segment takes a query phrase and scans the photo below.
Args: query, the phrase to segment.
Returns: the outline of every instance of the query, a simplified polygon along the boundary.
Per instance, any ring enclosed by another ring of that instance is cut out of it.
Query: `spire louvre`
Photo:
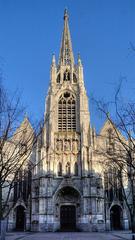
[[[73,65],[74,63],[74,58],[72,48],[72,44],[71,40],[69,27],[68,22],[69,17],[68,14],[67,9],[65,9],[64,14],[64,29],[63,31],[61,44],[59,60],[59,65]]]

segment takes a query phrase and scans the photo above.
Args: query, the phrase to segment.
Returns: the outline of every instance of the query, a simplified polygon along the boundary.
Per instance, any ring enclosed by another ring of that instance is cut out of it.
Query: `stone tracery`
[[[72,94],[68,92],[64,92],[60,97],[58,103],[58,130],[61,131],[75,131],[76,129],[76,103],[75,98]]]

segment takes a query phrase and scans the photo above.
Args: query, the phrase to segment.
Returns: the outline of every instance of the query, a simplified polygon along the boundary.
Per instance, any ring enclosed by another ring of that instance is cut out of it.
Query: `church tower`
[[[48,152],[48,159],[50,154],[52,157],[52,151],[55,152],[55,158],[51,162],[49,159],[49,168],[50,174],[58,174],[58,165],[62,164],[62,175],[67,174],[67,168],[70,169],[70,174],[74,176],[74,164],[76,163],[78,170],[78,176],[86,176],[89,170],[88,167],[88,157],[89,135],[90,123],[88,105],[88,100],[85,89],[84,85],[83,72],[83,67],[81,61],[80,56],[78,56],[78,63],[75,65],[70,34],[68,23],[68,15],[67,10],[65,10],[64,17],[64,27],[61,44],[58,65],[55,59],[55,55],[53,55],[50,73],[50,83],[48,95],[46,101],[45,125],[44,140],[44,144]],[[47,170],[45,166],[44,171]]]
[[[55,231],[61,229],[63,230],[78,229],[85,231],[90,231],[91,227],[92,215],[97,216],[96,208],[97,194],[95,190],[95,195],[91,195],[91,190],[95,187],[93,178],[91,174],[92,170],[92,158],[93,132],[90,126],[90,116],[86,91],[84,84],[83,67],[80,56],[78,54],[78,60],[75,64],[69,27],[68,22],[69,18],[67,10],[64,11],[64,25],[58,63],[56,62],[55,55],[52,56],[52,60],[50,72],[50,83],[45,105],[44,128],[42,135],[38,142],[36,152],[36,160],[37,164],[34,171],[33,183],[32,206],[32,221],[38,223],[32,226],[34,230],[45,231]],[[102,210],[99,215],[101,220],[103,215],[103,211]]]

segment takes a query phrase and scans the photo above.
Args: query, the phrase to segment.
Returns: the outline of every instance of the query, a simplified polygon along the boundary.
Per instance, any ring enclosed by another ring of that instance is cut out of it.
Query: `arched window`
[[[69,161],[66,165],[66,174],[69,175],[70,175],[70,165]]]
[[[78,176],[78,166],[77,162],[75,162],[74,167],[74,175],[77,176]]]
[[[58,103],[58,130],[61,131],[76,131],[76,105],[75,98],[71,93],[67,92],[64,92],[60,97]]]
[[[57,78],[56,82],[59,83],[60,83],[60,72],[57,77]]]
[[[73,82],[76,83],[77,83],[77,78],[75,73],[73,73]]]
[[[108,133],[107,137],[107,141],[106,146],[107,144],[107,150],[109,153],[113,153],[113,152],[115,148],[115,142],[114,144],[115,141],[113,131],[110,127],[110,129],[108,129],[108,131],[107,135]]]
[[[58,166],[58,176],[62,176],[62,165],[59,161]]]
[[[70,72],[66,69],[65,73],[64,71],[63,81],[70,81]]]
[[[107,197],[110,203],[115,199],[118,199],[119,201],[123,201],[122,188],[121,182],[122,176],[121,170],[113,166],[108,168],[108,172],[107,169],[104,174],[104,184],[106,197]]]

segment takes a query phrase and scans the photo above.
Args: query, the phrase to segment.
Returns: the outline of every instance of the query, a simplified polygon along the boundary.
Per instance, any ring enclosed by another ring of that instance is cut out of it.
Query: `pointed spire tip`
[[[64,14],[64,27],[62,37],[60,52],[59,59],[59,65],[73,65],[74,63],[74,58],[72,48],[72,44],[71,40],[69,27],[68,22],[68,14],[67,9],[65,9]]]
[[[64,20],[69,18],[68,12],[66,7],[65,9],[64,12]]]
[[[80,53],[78,53],[78,65],[82,65]]]

